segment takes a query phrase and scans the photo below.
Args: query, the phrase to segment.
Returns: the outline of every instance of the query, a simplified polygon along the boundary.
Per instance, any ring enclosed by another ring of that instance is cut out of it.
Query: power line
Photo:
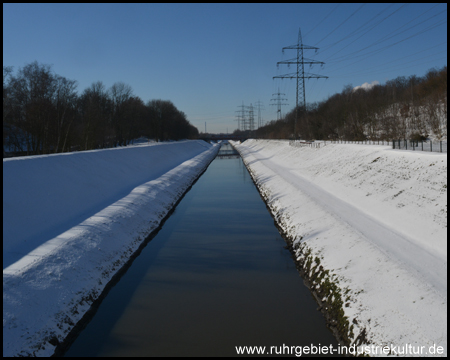
[[[394,32],[401,29],[408,24],[422,16],[426,13],[438,5],[435,5],[434,7],[430,9],[413,19],[396,29],[391,36],[387,37],[388,35],[385,36],[379,40],[375,43],[373,44],[375,45],[382,42],[404,33],[404,32],[414,28],[427,21],[430,20],[444,12],[448,11],[444,10],[420,22],[400,32],[396,33]]]
[[[342,66],[337,69],[333,70],[334,71],[346,68],[362,61],[395,45],[411,38],[417,36],[443,24],[442,21],[418,32],[395,43],[387,45],[384,47],[368,52],[363,52],[364,50],[388,40],[418,26],[423,23],[432,19],[441,14],[443,11],[431,16],[417,24],[413,25],[403,31],[399,31],[412,22],[428,13],[435,8],[438,4],[428,9],[416,17],[407,22],[388,35],[383,37],[366,47],[355,52],[330,60],[335,55],[363,36],[395,13],[401,10],[406,5],[403,5],[379,21],[353,41],[342,48],[324,60],[329,60],[331,64],[328,71],[336,65],[350,58],[355,59],[360,58],[360,59],[349,64]]]
[[[369,57],[374,54],[378,53],[385,50],[386,49],[405,41],[409,39],[422,34],[428,31],[445,23],[446,21],[447,20],[442,20],[441,22],[431,26],[428,28],[422,31],[420,31],[408,37],[379,49],[363,54],[353,57],[355,58],[363,56],[365,56],[364,58],[360,59],[353,63],[345,65],[341,68],[335,69],[335,71],[350,66],[363,60]]]
[[[395,13],[407,5],[406,3],[399,8],[394,11],[382,19],[362,34],[357,38],[330,56],[326,59],[325,60],[329,59],[341,51],[346,48],[359,39],[372,30]],[[322,53],[328,50],[335,45],[344,40],[352,36],[358,31],[361,27],[352,32],[352,33],[341,40],[333,44],[321,52]],[[392,6],[394,5],[392,4],[386,8],[369,21],[369,23],[383,12]],[[364,24],[368,26],[368,23]]]
[[[384,36],[384,37],[365,47],[354,52],[337,58],[338,59],[331,60],[331,62],[339,62],[345,60],[350,57],[355,57],[364,56],[373,52],[365,53],[367,54],[355,55],[372,47],[390,39],[393,37],[397,36],[404,32],[416,27],[442,13],[443,11],[419,23],[414,25],[409,28],[402,31],[396,34],[394,33],[406,25],[405,24],[395,30],[393,35],[389,36]],[[394,44],[388,45],[391,46],[406,40],[414,36],[416,36],[442,24],[442,22],[447,20],[441,20],[441,23],[435,24],[430,27],[420,31],[411,36],[404,39]],[[374,51],[381,50],[379,49]]]
[[[337,4],[337,6],[327,15],[312,29],[309,31],[304,35],[305,37],[310,33],[313,31],[325,20],[336,10],[338,6],[342,4]]]
[[[353,16],[363,7],[367,4],[363,4],[355,11],[345,20],[332,31],[318,42],[317,45],[322,41],[325,39],[335,31],[346,22]]]

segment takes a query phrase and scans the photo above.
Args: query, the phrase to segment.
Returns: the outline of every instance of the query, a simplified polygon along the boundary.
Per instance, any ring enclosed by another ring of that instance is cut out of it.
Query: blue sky
[[[274,76],[295,72],[294,66],[280,65],[277,69],[277,62],[295,57],[296,50],[281,51],[283,47],[296,44],[300,27],[304,44],[320,48],[317,53],[312,50],[305,51],[304,57],[325,62],[324,66],[305,67],[305,71],[330,77],[326,79],[311,79],[306,81],[306,102],[322,101],[350,84],[355,87],[374,82],[383,83],[398,76],[424,75],[429,68],[447,66],[447,4],[420,4],[3,4],[3,66],[13,66],[15,70],[33,61],[51,65],[54,72],[69,79],[77,80],[79,93],[96,81],[102,81],[107,88],[120,81],[130,85],[134,94],[146,102],[152,99],[171,100],[201,132],[207,122],[207,132],[231,132],[237,127],[236,114],[239,105],[249,105],[261,100],[266,110],[261,112],[264,122],[276,119],[276,108],[273,94],[281,90],[289,105],[282,107],[283,114],[293,108],[296,101],[296,80],[273,79]]]

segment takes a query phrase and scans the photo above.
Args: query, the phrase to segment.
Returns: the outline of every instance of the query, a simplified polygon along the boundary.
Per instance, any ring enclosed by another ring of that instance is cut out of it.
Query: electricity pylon
[[[263,126],[262,121],[261,110],[265,110],[262,102],[258,100],[259,101],[255,103],[255,107],[259,108],[258,109],[258,128],[262,127]]]
[[[247,107],[248,117],[248,130],[253,131],[254,129],[254,111],[253,106],[251,103],[250,106]]]
[[[246,123],[245,110],[244,101],[241,106],[237,106],[242,109],[235,112],[237,113],[236,117],[238,122],[238,130],[246,131]]]
[[[297,69],[296,73],[287,74],[278,76],[274,76],[273,78],[280,78],[297,79],[296,106],[296,114],[294,126],[294,137],[296,137],[296,125],[298,118],[299,98],[300,94],[300,105],[303,112],[307,111],[306,110],[305,79],[316,78],[328,78],[327,76],[323,76],[314,74],[309,74],[308,72],[305,76],[304,64],[320,64],[323,66],[324,62],[316,61],[309,59],[305,59],[303,54],[303,50],[308,50],[313,49],[317,51],[318,49],[317,47],[313,47],[302,43],[301,31],[299,27],[298,40],[297,44],[285,47],[282,48],[283,54],[285,49],[292,49],[297,50],[297,57],[289,60],[277,62],[277,67],[280,64],[297,64]]]
[[[278,95],[277,96],[275,99],[271,99],[271,101],[278,101],[275,103],[269,105],[277,105],[277,121],[281,119],[282,119],[281,106],[284,105],[289,105],[286,103],[282,103],[283,101],[287,101],[287,99],[281,97],[281,95],[285,95],[284,93],[280,93],[279,88],[277,93],[272,94],[272,96]]]

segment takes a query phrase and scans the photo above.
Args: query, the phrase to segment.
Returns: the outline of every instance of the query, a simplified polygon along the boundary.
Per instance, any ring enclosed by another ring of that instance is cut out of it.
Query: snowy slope
[[[436,344],[447,347],[447,155],[393,150],[386,146],[364,145],[329,145],[319,148],[294,148],[284,141],[249,140],[240,145],[236,145],[279,224],[292,240],[299,261],[306,265],[308,276],[313,279],[313,287],[330,281],[338,285],[337,292],[347,325],[340,328],[347,331],[349,340],[356,344],[397,345],[412,344],[420,346]],[[332,306],[335,299],[323,298],[324,306]]]
[[[187,141],[182,142],[33,157],[8,159],[3,161],[3,249],[4,253],[3,286],[3,356],[32,355],[45,356],[53,354],[56,344],[62,341],[90,307],[112,277],[138,248],[147,235],[157,227],[168,212],[214,157],[219,149],[218,145],[213,146],[201,141]]]

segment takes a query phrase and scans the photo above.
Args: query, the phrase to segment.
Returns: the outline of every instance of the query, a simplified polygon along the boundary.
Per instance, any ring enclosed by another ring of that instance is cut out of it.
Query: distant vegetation
[[[118,81],[107,90],[102,82],[95,82],[79,95],[76,90],[77,82],[53,73],[50,66],[34,62],[24,66],[14,74],[11,67],[3,67],[3,153],[5,157],[5,148],[25,155],[44,154],[128,145],[132,140],[142,136],[158,140],[175,140],[195,138],[198,136],[198,129],[189,123],[184,113],[178,110],[172,102],[163,100],[150,100],[146,104],[138,97],[133,95],[132,87]]]
[[[360,88],[355,90],[351,85],[345,86],[342,92],[334,95],[322,102],[307,105],[306,111],[299,110],[298,120],[296,126],[296,136],[305,139],[375,140],[410,139],[422,139],[430,136],[436,139],[447,139],[447,66],[440,69],[430,69],[424,77],[412,76],[408,78],[402,76],[388,82],[384,85],[376,85],[367,90]],[[295,108],[282,119],[271,122],[255,131],[254,137],[272,139],[288,139],[294,137]]]

